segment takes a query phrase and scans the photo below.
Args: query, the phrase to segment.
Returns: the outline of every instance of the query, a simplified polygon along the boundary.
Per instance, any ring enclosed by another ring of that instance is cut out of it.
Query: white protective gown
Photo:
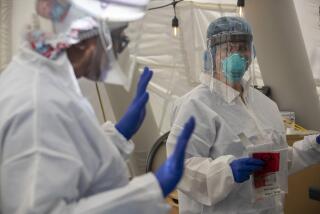
[[[0,113],[1,165],[1,214],[8,214],[55,213],[59,214],[70,213],[98,214],[113,213],[121,214],[130,213],[135,214],[168,213],[168,207],[163,198],[161,189],[154,175],[150,174],[136,178],[129,182],[127,169],[125,160],[134,148],[133,144],[127,141],[114,127],[111,123],[104,124],[104,130],[100,127],[89,102],[82,95],[70,63],[65,53],[55,61],[49,60],[34,52],[25,46],[0,76]]]
[[[229,163],[235,159],[245,156],[245,148],[238,135],[243,132],[253,142],[261,129],[269,136],[275,144],[284,145],[287,149],[289,173],[294,173],[306,167],[320,162],[320,147],[315,141],[315,136],[310,136],[301,141],[295,143],[293,147],[287,147],[285,131],[279,110],[274,102],[258,91],[250,87],[243,81],[244,95],[247,105],[243,103],[237,91],[214,79],[210,85],[210,75],[202,74],[201,84],[178,100],[173,110],[171,131],[167,143],[167,154],[171,153],[184,123],[191,115],[195,116],[197,123],[196,129],[188,145],[185,164],[186,169],[182,180],[179,185],[179,202],[180,214],[260,214],[264,213],[275,214],[283,212],[283,194],[280,200],[273,198],[253,204],[250,188],[251,182],[247,181],[241,184],[235,183]]]

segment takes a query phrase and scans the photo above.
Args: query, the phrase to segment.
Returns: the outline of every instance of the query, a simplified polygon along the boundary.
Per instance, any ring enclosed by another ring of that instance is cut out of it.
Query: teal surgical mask
[[[232,83],[240,82],[246,71],[248,66],[248,63],[246,58],[237,53],[233,53],[222,61],[222,66],[224,75],[227,80],[228,81]]]

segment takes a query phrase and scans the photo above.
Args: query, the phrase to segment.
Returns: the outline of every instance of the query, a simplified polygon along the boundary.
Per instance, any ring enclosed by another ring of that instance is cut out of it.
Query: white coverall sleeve
[[[185,168],[184,175],[178,187],[179,190],[186,194],[191,198],[196,201],[207,206],[211,206],[223,200],[236,187],[230,165],[230,162],[235,159],[233,155],[228,155],[222,156],[213,160],[209,155],[211,149],[217,136],[222,129],[221,124],[217,126],[218,121],[215,113],[207,107],[198,103],[192,99],[187,102],[183,103],[179,110],[173,118],[173,124],[167,142],[167,155],[171,154],[176,143],[177,138],[181,132],[185,121],[191,116],[194,116],[197,122],[195,130],[189,142],[186,153]]]
[[[305,136],[303,140],[295,142],[292,147],[289,147],[289,174],[293,174],[315,164],[320,163],[320,145],[316,143],[316,139],[317,135],[311,135],[309,136]]]
[[[168,213],[169,209],[169,205],[165,204],[161,189],[158,182],[153,174],[149,173],[149,174],[134,178],[129,184],[123,187],[102,193],[83,200],[76,204],[75,208],[73,213],[93,214],[117,213],[122,214],[131,213],[133,214]],[[57,213],[63,213],[58,211]]]
[[[134,179],[125,185],[97,193],[90,191],[99,169],[111,166],[111,162],[101,163],[94,154],[95,148],[90,149],[90,144],[83,134],[87,131],[79,129],[88,121],[75,121],[68,118],[70,114],[67,110],[61,114],[57,112],[56,106],[47,105],[54,111],[49,114],[45,112],[29,112],[23,113],[8,124],[2,149],[1,178],[1,214],[68,214],[72,213],[81,214],[102,214],[111,213],[124,214],[129,213],[134,214],[167,213],[169,209],[164,200],[161,189],[156,179],[151,173]],[[113,169],[108,175],[113,176],[113,181],[106,179],[105,183],[116,183],[117,169]],[[81,148],[84,153],[80,155]],[[117,161],[114,157],[111,161]]]
[[[102,126],[103,129],[107,139],[106,140],[110,142],[113,142],[116,147],[122,156],[124,160],[128,160],[133,151],[135,147],[134,143],[131,140],[127,141],[125,137],[115,128],[114,124],[109,121],[105,123]]]
[[[13,162],[6,164],[5,169],[9,175],[18,177],[5,177],[5,179],[13,179],[10,181],[4,181],[4,184],[16,185],[15,192],[7,191],[12,186],[5,186],[1,193],[6,194],[11,194],[3,197],[2,214],[30,214],[36,213],[59,214],[67,214],[71,213],[80,214],[98,214],[113,213],[124,214],[128,213],[137,214],[148,214],[156,212],[160,214],[168,213],[169,207],[164,201],[161,189],[156,179],[153,174],[149,174],[135,178],[128,184],[122,187],[107,191],[88,197],[84,197],[77,201],[70,201],[66,198],[69,194],[73,195],[78,193],[76,187],[77,179],[76,171],[70,171],[73,161],[65,160],[63,164],[69,164],[65,167],[57,166],[63,162],[58,161],[50,166],[46,165],[47,170],[37,161],[43,161],[40,153],[33,155],[24,157],[18,162]],[[69,175],[59,176],[52,176],[52,179],[45,177],[53,174],[47,171],[53,169],[55,174],[68,173]],[[75,162],[73,167],[78,168]],[[62,171],[68,168],[68,172]],[[28,164],[33,161],[32,165]]]

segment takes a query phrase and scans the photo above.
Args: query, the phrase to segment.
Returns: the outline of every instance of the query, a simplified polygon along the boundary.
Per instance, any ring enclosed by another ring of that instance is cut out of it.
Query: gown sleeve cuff
[[[102,125],[102,127],[108,139],[111,142],[115,145],[122,156],[125,160],[128,160],[133,151],[135,147],[134,143],[130,140],[129,141],[117,130],[112,122],[108,121]]]
[[[318,152],[320,152],[320,145],[317,141],[318,135],[312,135],[310,136],[306,136],[305,139],[307,141],[309,141],[312,148],[313,149],[317,151]]]

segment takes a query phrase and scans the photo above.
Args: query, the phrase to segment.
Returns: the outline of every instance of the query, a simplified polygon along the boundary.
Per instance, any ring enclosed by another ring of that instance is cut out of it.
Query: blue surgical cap
[[[223,33],[247,33],[252,36],[252,31],[250,26],[245,19],[244,19],[240,17],[221,17],[211,22],[207,30],[207,39],[208,39],[218,34]],[[211,59],[211,55],[214,60],[216,52],[216,48],[214,47],[209,49],[211,53],[210,55],[209,50],[206,50],[204,54],[204,72],[210,72],[212,65],[214,68],[214,63]]]
[[[252,31],[250,26],[243,18],[239,17],[221,17],[211,22],[207,30],[207,38],[209,38],[215,35],[222,33],[247,33],[251,35],[252,37]]]

